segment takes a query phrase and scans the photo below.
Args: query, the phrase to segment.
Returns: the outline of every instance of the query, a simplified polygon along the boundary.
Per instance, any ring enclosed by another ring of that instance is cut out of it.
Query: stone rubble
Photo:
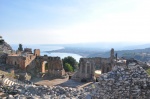
[[[126,67],[119,66],[115,66],[111,72],[105,73],[100,76],[98,80],[100,82],[97,82],[89,86],[82,88],[78,89],[80,88],[63,87],[59,86],[48,86],[44,85],[42,86],[38,86],[31,84],[19,84],[15,83],[11,86],[7,86],[1,85],[0,90],[0,92],[3,92],[7,94],[5,97],[0,97],[0,98],[7,99],[150,99],[150,78],[149,78],[147,73],[146,72],[142,67],[138,66],[133,66],[128,68]],[[8,83],[8,80],[6,80],[5,83]]]
[[[0,81],[4,84],[3,85],[11,86],[15,84],[21,85],[22,84],[27,84],[25,83],[15,79],[11,79],[4,77],[6,78],[2,78],[4,79]]]
[[[98,80],[99,82],[94,84],[91,86],[89,88],[90,91],[92,96],[92,99],[150,99],[150,78],[149,78],[147,73],[146,72],[142,67],[138,66],[132,66],[128,68],[127,67],[115,66],[112,71],[101,75]]]
[[[10,94],[6,97],[2,97],[5,99],[5,98],[12,99],[85,99],[86,95],[90,93],[84,88],[82,88],[80,89],[68,87],[54,86],[47,86],[43,85],[45,86],[28,85],[21,85],[13,84],[15,85],[4,87],[6,86],[1,86],[0,91],[6,93]],[[14,96],[12,95],[15,94]]]

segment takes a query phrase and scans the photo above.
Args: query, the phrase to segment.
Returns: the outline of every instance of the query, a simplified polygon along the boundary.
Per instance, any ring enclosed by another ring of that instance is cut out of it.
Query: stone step
[[[3,80],[3,84],[7,84],[6,83],[9,79],[8,78],[4,78]]]
[[[11,85],[17,84],[21,84],[21,82],[17,81],[13,81],[8,78],[4,78],[2,82],[3,82],[4,85],[13,86]]]

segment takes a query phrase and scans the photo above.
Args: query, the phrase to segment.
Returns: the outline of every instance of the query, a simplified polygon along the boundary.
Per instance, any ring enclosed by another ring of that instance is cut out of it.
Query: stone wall
[[[94,74],[95,70],[102,70],[102,73],[109,72],[111,69],[110,61],[109,58],[102,58],[98,57],[100,58],[96,57],[98,58],[81,58],[80,63],[80,70],[79,68],[80,74],[80,78],[82,78],[91,79]]]
[[[40,49],[35,49],[34,52],[35,57],[36,56],[40,56]]]
[[[4,53],[2,54],[0,54],[0,64],[6,64],[6,59],[8,55]]]
[[[59,58],[61,57],[55,57],[41,56],[37,56],[33,62],[27,67],[27,71],[31,72],[29,71],[31,71],[37,74],[41,73],[45,73],[45,69],[44,71],[45,67],[45,64],[47,64],[48,68],[48,73],[49,75],[57,77],[57,76],[60,77],[63,75],[65,75],[65,72],[63,68],[63,64],[61,59]]]
[[[62,60],[58,57],[49,57],[45,58],[44,56],[35,57],[34,55],[30,54],[29,53],[26,57],[20,56],[8,56],[7,59],[6,64],[13,65],[18,68],[25,70],[27,70],[27,72],[32,72],[38,74],[38,73],[42,73],[42,70],[43,66],[46,66],[42,64],[44,63],[42,62],[45,62],[46,61],[48,65],[48,74],[52,75],[50,76],[56,76],[54,77],[59,76],[59,77],[66,74],[65,73],[65,72],[63,68]],[[44,71],[43,73],[45,73]],[[44,68],[45,70],[45,67]]]
[[[32,54],[28,54],[25,58],[25,69],[28,65],[32,65],[32,62],[35,60],[36,56]]]
[[[18,54],[14,55],[11,55],[7,56],[6,63],[7,64],[11,65],[15,65],[15,66],[24,70],[26,70],[26,68],[28,65],[32,65],[31,64],[36,57],[35,55],[31,54],[26,54],[25,56],[23,55],[21,56]]]
[[[104,73],[111,71],[111,70],[114,65],[114,49],[111,49],[111,51],[110,58],[103,58],[99,57],[89,58],[81,58],[79,62],[79,68],[78,72],[75,73],[72,78],[73,79],[79,80],[84,79],[89,80],[93,79],[93,76],[95,72],[95,70],[101,70],[103,74]]]
[[[45,62],[47,63],[48,67],[48,71],[49,75],[54,76],[61,76],[65,74],[65,72],[63,68],[62,59],[61,61],[60,57],[52,57],[44,56],[40,56],[40,51],[39,49],[35,49],[33,54],[31,51],[33,51],[29,48],[25,48],[27,49],[24,49],[24,51],[17,51],[17,54],[13,53],[15,54],[11,54],[7,57],[6,62],[6,64],[13,65],[16,67],[17,67],[24,70],[25,71],[32,73],[32,74],[45,73]]]
[[[32,49],[31,48],[24,48],[24,50],[23,53],[28,53],[31,54],[32,53]],[[19,49],[19,48],[18,48]],[[20,50],[19,50],[20,51]]]
[[[103,74],[105,72],[111,71],[110,70],[110,67],[112,66],[109,65],[110,63],[109,59],[99,58],[101,57],[97,58],[99,57],[95,58],[81,58],[80,61],[79,72],[80,78],[86,78],[90,79],[94,73],[96,69],[97,70],[102,70]],[[108,67],[108,71],[107,70]]]
[[[22,56],[16,56],[18,57],[14,56],[8,56],[6,60],[6,64],[11,65],[13,65],[17,68],[25,69],[26,65],[25,67],[26,59],[26,58]]]

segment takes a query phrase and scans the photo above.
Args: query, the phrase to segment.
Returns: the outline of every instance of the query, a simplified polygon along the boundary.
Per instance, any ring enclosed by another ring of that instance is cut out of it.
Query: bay
[[[64,47],[63,46],[51,45],[29,45],[25,44],[24,43],[23,48],[32,48],[32,52],[34,49],[40,49],[41,53],[41,56],[48,55],[49,56],[56,57],[57,56],[61,58],[61,59],[68,56],[71,56],[77,60],[78,63],[79,61],[82,56],[78,55],[79,54],[69,53],[59,53],[61,52],[53,53],[49,53],[44,51],[51,51],[55,50],[64,49]],[[14,49],[12,50],[17,50],[19,45],[15,44],[11,44],[11,47]]]

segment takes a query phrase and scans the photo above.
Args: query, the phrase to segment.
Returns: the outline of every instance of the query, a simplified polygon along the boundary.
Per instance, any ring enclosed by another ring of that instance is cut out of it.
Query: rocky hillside
[[[0,55],[4,53],[10,53],[12,51],[12,47],[6,42],[5,43],[4,39],[2,39],[1,35],[0,38]]]
[[[129,68],[121,66],[115,66],[112,71],[111,71],[107,73],[102,74],[99,78],[99,82],[92,85],[93,88],[91,94],[92,92],[92,99],[150,99],[150,78],[146,72],[140,65],[135,65],[137,66],[129,66]]]
[[[7,42],[6,43],[4,39],[2,39],[1,35],[0,37],[0,64],[5,64],[6,62],[6,58],[9,53],[11,53],[12,49],[12,48]]]

